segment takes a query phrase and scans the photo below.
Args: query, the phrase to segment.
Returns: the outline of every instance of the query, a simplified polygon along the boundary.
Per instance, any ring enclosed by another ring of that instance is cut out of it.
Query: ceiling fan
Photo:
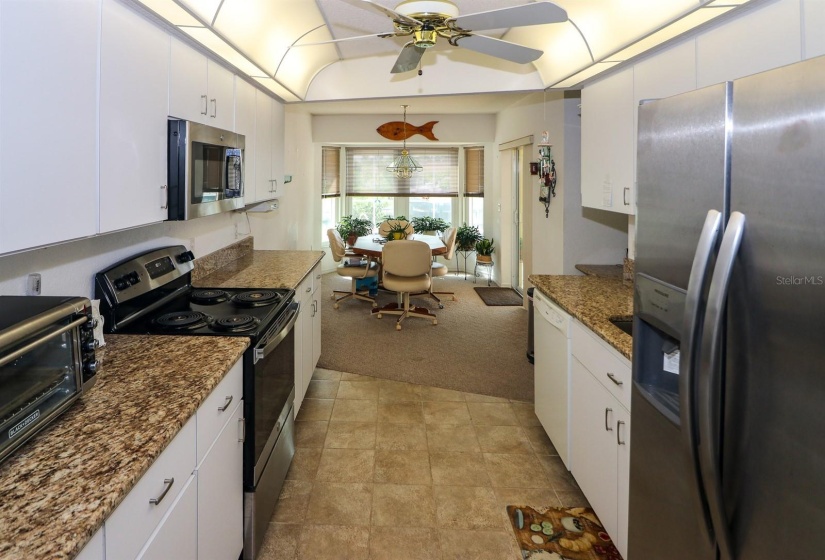
[[[456,5],[448,0],[407,0],[398,4],[394,10],[385,7],[372,0],[351,0],[361,7],[380,12],[392,19],[394,31],[321,42],[312,45],[370,38],[411,37],[410,41],[405,44],[391,71],[393,73],[401,73],[413,70],[418,66],[425,51],[434,46],[439,37],[447,40],[448,44],[522,64],[532,62],[542,55],[543,51],[487,36],[478,34],[473,30],[487,30],[563,22],[568,20],[566,11],[552,3],[543,1],[512,7],[461,15]],[[306,44],[294,46],[310,46]]]

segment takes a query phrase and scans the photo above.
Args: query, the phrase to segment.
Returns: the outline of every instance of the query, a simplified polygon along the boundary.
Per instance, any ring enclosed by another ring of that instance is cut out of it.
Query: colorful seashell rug
[[[591,508],[534,508],[527,506],[511,506],[506,508],[524,560],[622,560],[621,555]]]

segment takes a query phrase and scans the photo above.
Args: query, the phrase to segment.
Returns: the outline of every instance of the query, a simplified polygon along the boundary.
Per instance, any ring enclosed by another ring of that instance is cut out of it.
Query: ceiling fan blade
[[[372,0],[355,0],[358,2],[373,10],[378,11],[394,20],[407,25],[418,26],[423,24],[422,22],[394,11],[379,4],[378,4]]]
[[[464,15],[449,21],[454,22],[455,26],[465,30],[477,30],[498,29],[563,22],[568,20],[567,11],[552,3],[543,1],[523,5]]]
[[[410,42],[405,45],[390,73],[401,73],[413,70],[417,67],[426,49],[424,48],[415,46],[414,43]]]
[[[542,56],[543,51],[526,47],[521,45],[502,40],[480,35],[469,35],[455,40],[458,46],[477,52],[504,59],[512,62],[524,64],[535,61]]]
[[[395,36],[396,34],[392,32],[387,32],[385,33],[381,33],[368,35],[356,36],[317,42],[294,44],[290,48],[313,46],[338,43],[347,41],[374,38],[383,38]]]

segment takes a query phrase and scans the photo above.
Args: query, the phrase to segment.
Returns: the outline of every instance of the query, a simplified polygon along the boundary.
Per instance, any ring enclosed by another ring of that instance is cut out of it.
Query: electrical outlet
[[[37,273],[32,273],[28,275],[26,291],[26,295],[33,296],[40,295],[42,288],[42,281],[41,274]]]

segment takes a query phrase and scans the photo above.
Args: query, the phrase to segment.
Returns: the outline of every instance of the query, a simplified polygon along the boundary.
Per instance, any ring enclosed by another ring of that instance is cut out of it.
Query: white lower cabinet
[[[81,551],[81,558],[115,560],[124,559],[235,560],[240,556],[243,546],[243,439],[242,361],[239,360],[138,482],[104,524],[105,556],[95,556],[93,542]]]
[[[75,560],[104,560],[105,556],[105,548],[104,531],[102,527],[93,535],[91,539],[84,547],[81,551],[75,558]]]
[[[197,547],[199,560],[237,560],[243,548],[243,489],[242,482],[243,470],[243,408],[241,400],[232,415],[197,470],[197,486],[198,490],[197,511]]]
[[[175,560],[198,560],[197,528],[199,523],[197,518],[199,497],[196,482],[197,476],[194,472],[186,481],[179,495],[161,522],[138,555],[138,560],[167,560],[174,555]]]
[[[295,413],[297,413],[305,395],[321,353],[321,292],[318,288],[321,283],[321,268],[320,263],[313,268],[296,289],[296,300],[300,302],[301,308],[294,328],[295,336]]]
[[[594,334],[574,323],[572,344],[571,401],[571,472],[622,555],[626,557],[629,483],[630,414],[621,391],[630,385],[630,364],[621,362],[606,343],[598,343]]]

